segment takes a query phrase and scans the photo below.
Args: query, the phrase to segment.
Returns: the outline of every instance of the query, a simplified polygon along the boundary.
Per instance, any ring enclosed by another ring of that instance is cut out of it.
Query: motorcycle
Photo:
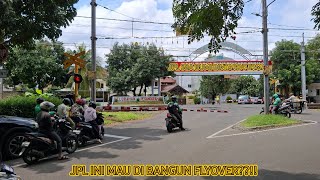
[[[86,145],[88,141],[95,139],[96,139],[92,125],[90,123],[82,121],[81,121],[76,124],[76,130],[80,131],[81,132],[77,135],[78,141],[80,146],[82,146]],[[99,126],[100,130],[100,135],[103,139],[104,135],[104,128],[103,126],[104,122],[104,118],[102,113],[97,113],[97,119],[95,120]]]
[[[180,126],[180,122],[178,122],[174,119],[176,118],[173,118],[171,113],[167,113],[167,118],[165,118],[167,130],[170,134],[175,128],[179,128]],[[182,111],[179,111],[179,113],[182,119]]]
[[[21,180],[23,179],[19,176],[15,174],[14,169],[10,166],[6,164],[2,163],[0,163],[0,180]]]
[[[35,163],[39,161],[40,159],[54,155],[58,153],[57,147],[57,143],[49,138],[45,135],[38,132],[33,132],[31,133],[26,133],[26,140],[22,144],[22,150],[20,154],[23,158],[24,162],[30,165]],[[57,133],[60,137],[62,141],[62,151],[70,154],[75,152],[78,147],[77,131],[73,131],[69,123],[64,119],[59,119],[56,115],[52,118],[53,124],[54,122],[53,128]]]
[[[291,113],[300,114],[301,114],[303,110],[305,107],[305,101],[295,102],[289,101],[291,102],[287,102],[288,105],[290,105]]]
[[[276,109],[275,114],[282,115],[286,117],[291,118],[291,109],[289,104],[285,103],[284,102],[281,106]],[[261,109],[260,114],[264,113],[264,108],[262,108],[262,111]],[[272,114],[272,112],[273,111],[269,110],[269,113]]]

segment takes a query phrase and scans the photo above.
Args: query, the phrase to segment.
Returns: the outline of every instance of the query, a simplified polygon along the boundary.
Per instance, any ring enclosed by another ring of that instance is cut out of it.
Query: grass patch
[[[262,126],[281,125],[290,125],[297,124],[300,122],[299,120],[291,119],[288,118],[280,115],[254,115],[256,116],[252,116],[246,119],[245,121],[241,122],[241,126],[247,128],[258,127]]]
[[[152,112],[104,112],[103,114],[105,118],[105,125],[112,124],[116,122],[123,122],[128,121],[141,120],[146,119],[151,117],[156,113]]]

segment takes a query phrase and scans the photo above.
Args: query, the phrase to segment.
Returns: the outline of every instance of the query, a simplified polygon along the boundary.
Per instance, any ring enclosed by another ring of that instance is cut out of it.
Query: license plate
[[[72,131],[76,134],[80,134],[80,130],[74,130]]]
[[[23,142],[22,145],[22,147],[28,147],[30,144],[30,142]]]

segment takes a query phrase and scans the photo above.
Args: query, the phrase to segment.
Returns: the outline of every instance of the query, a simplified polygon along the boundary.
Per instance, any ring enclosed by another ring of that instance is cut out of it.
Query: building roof
[[[185,93],[190,93],[182,87],[176,84],[173,85],[170,85],[163,87],[162,91],[160,92],[165,93],[175,91],[177,91]]]
[[[168,76],[160,79],[161,83],[176,83],[176,80],[172,77]]]

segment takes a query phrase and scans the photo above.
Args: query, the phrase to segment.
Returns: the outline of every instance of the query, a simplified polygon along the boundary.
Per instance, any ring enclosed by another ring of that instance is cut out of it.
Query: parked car
[[[259,97],[250,97],[251,103],[256,104],[263,104],[263,99]]]
[[[33,132],[38,131],[38,123],[36,122],[31,118],[26,118],[10,116],[5,116],[1,115],[0,118],[0,149],[2,153],[2,157],[3,159],[18,158],[21,150],[21,145],[22,143],[25,139],[25,133],[28,132]]]
[[[251,100],[249,95],[240,95],[238,99],[238,104],[251,104]]]

